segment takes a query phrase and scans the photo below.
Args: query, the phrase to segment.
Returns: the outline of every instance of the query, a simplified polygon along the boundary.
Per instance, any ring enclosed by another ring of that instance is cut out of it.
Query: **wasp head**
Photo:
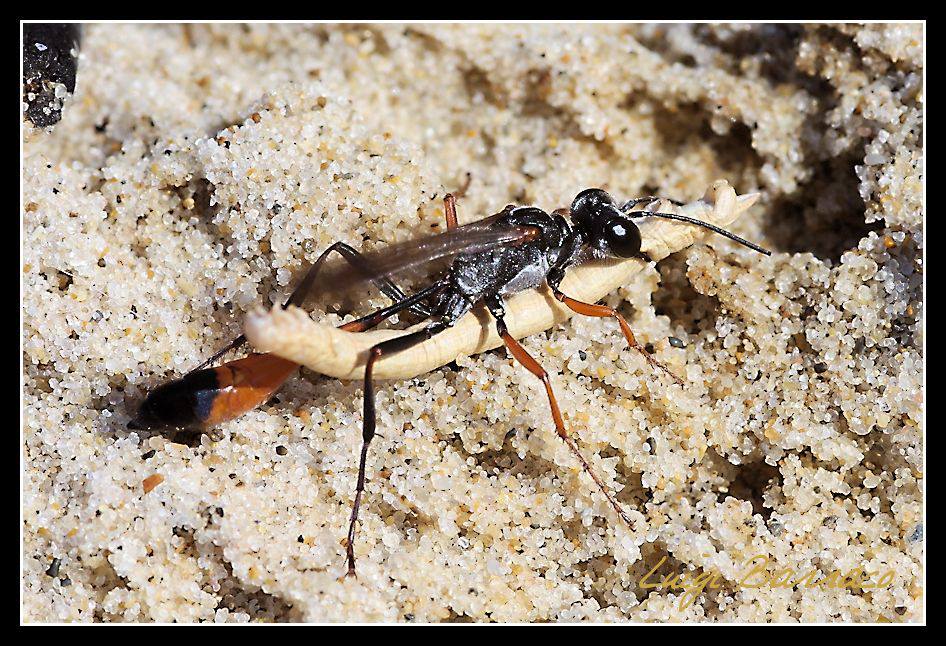
[[[590,188],[579,193],[573,201],[570,210],[570,217],[577,228],[585,237],[591,247],[606,256],[621,258],[629,258],[635,256],[640,252],[641,244],[640,230],[630,217],[621,212],[611,196],[602,189]]]

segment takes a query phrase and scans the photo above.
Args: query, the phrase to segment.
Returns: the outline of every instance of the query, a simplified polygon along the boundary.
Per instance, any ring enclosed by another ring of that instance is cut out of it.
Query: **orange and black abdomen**
[[[221,366],[194,371],[181,378],[159,386],[148,395],[136,417],[128,426],[133,429],[177,428],[186,429],[211,427],[239,416],[268,400],[298,368],[297,364],[271,354],[252,354],[246,358],[226,363]]]
[[[207,402],[202,402],[201,410],[203,426],[212,426],[234,418],[258,406],[268,400],[296,370],[299,365],[271,354],[253,354],[243,359],[224,364],[214,369],[217,382],[216,394]]]

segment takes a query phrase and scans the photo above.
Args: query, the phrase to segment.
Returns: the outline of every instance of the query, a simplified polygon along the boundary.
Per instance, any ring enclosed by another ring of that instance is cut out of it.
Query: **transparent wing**
[[[479,253],[505,245],[515,245],[534,238],[538,231],[532,227],[520,227],[505,225],[499,219],[499,214],[435,235],[393,244],[365,253],[353,264],[335,259],[327,260],[320,266],[316,263],[300,284],[292,299],[294,305],[317,302],[327,305],[352,304],[353,294],[370,282],[376,283],[381,279],[392,279],[414,270],[430,269],[429,274],[438,260],[449,259],[457,255]]]

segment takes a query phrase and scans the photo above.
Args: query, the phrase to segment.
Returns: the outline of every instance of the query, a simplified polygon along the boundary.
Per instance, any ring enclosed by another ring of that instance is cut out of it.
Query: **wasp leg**
[[[370,268],[361,253],[357,251],[348,244],[339,241],[327,248],[319,257],[283,306],[284,309],[291,305],[300,305],[304,302],[328,255],[334,251],[343,257],[348,263],[370,275]],[[380,291],[394,302],[402,301],[405,297],[405,293],[386,277],[375,277],[370,280]],[[417,303],[410,308],[417,315],[423,317],[429,317],[431,313]]]
[[[457,199],[454,194],[447,194],[444,198],[444,207],[447,229],[451,230],[457,227],[458,223],[456,209],[456,203]]]
[[[641,203],[647,203],[659,200],[665,200],[677,206],[682,206],[686,203],[684,202],[670,198],[655,196],[646,196],[632,199],[626,202],[622,205],[621,210],[624,211],[631,209]]]
[[[589,475],[614,510],[627,525],[632,528],[631,521],[622,507],[612,496],[601,480],[581,453],[575,441],[571,436],[565,426],[548,374],[536,360],[509,333],[504,320],[504,310],[499,296],[487,300],[487,305],[496,322],[496,330],[510,352],[517,361],[543,382],[549,402],[554,423],[558,434],[582,465],[583,470]]]
[[[684,385],[683,381],[673,373],[664,365],[648,353],[638,344],[630,327],[624,318],[615,310],[609,306],[586,303],[569,297],[557,290],[553,290],[556,298],[577,313],[595,317],[612,317],[617,320],[630,347],[641,353],[653,367],[661,370],[679,385]]]
[[[571,298],[564,294],[558,287],[560,279],[557,272],[553,275],[550,271],[548,282],[556,299],[563,303],[576,313],[594,317],[611,317],[617,320],[630,347],[641,353],[653,367],[661,370],[674,380],[678,385],[683,385],[683,381],[657,360],[648,353],[638,344],[630,327],[624,318],[614,309],[608,306],[588,303]]]
[[[470,186],[472,177],[471,173],[467,172],[465,182],[458,190],[453,193],[448,193],[444,198],[444,207],[446,223],[448,231],[458,226],[458,222],[456,210],[456,204],[457,200],[465,195]]]
[[[391,305],[340,326],[342,330],[353,332],[362,332],[376,326],[386,319],[395,314],[411,307],[444,289],[445,285],[441,282],[437,282],[423,289],[409,297],[405,297]]]
[[[229,352],[237,349],[241,347],[246,343],[246,339],[245,335],[241,334],[232,341],[226,346],[197,366],[191,370],[188,374],[201,370],[213,363]]]
[[[366,480],[366,461],[369,444],[375,435],[376,424],[375,391],[373,380],[374,364],[383,356],[406,350],[429,339],[450,326],[453,322],[445,319],[430,324],[425,328],[409,334],[391,339],[377,344],[370,349],[366,363],[364,376],[363,433],[357,481],[347,537],[346,552],[348,570],[345,577],[356,576],[355,565],[354,542],[359,511]],[[446,281],[441,281],[422,291],[431,291],[425,297],[436,291],[445,289],[447,285]],[[424,292],[420,292],[411,298],[419,297]]]

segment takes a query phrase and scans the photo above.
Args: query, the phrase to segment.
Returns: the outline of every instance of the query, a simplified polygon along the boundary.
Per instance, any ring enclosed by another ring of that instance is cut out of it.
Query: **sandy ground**
[[[27,621],[918,621],[924,617],[923,432],[923,26],[490,25],[206,26],[90,25],[85,29],[77,90],[52,131],[24,129],[22,280],[23,347],[22,616]],[[469,171],[473,181],[459,208],[461,222],[477,219],[513,202],[561,208],[582,188],[600,186],[623,198],[653,193],[692,201],[716,178],[763,197],[733,228],[776,252],[767,259],[717,237],[651,264],[604,301],[624,313],[640,339],[687,384],[671,388],[626,344],[613,321],[580,317],[523,341],[547,370],[582,450],[633,518],[623,525],[554,433],[542,386],[500,348],[379,389],[379,433],[368,461],[369,481],[358,540],[359,578],[339,581],[360,441],[361,386],[304,372],[263,407],[206,435],[184,438],[124,428],[147,390],[192,368],[240,331],[247,310],[285,297],[300,269],[335,239],[366,249],[443,229],[442,195],[460,186]]]

